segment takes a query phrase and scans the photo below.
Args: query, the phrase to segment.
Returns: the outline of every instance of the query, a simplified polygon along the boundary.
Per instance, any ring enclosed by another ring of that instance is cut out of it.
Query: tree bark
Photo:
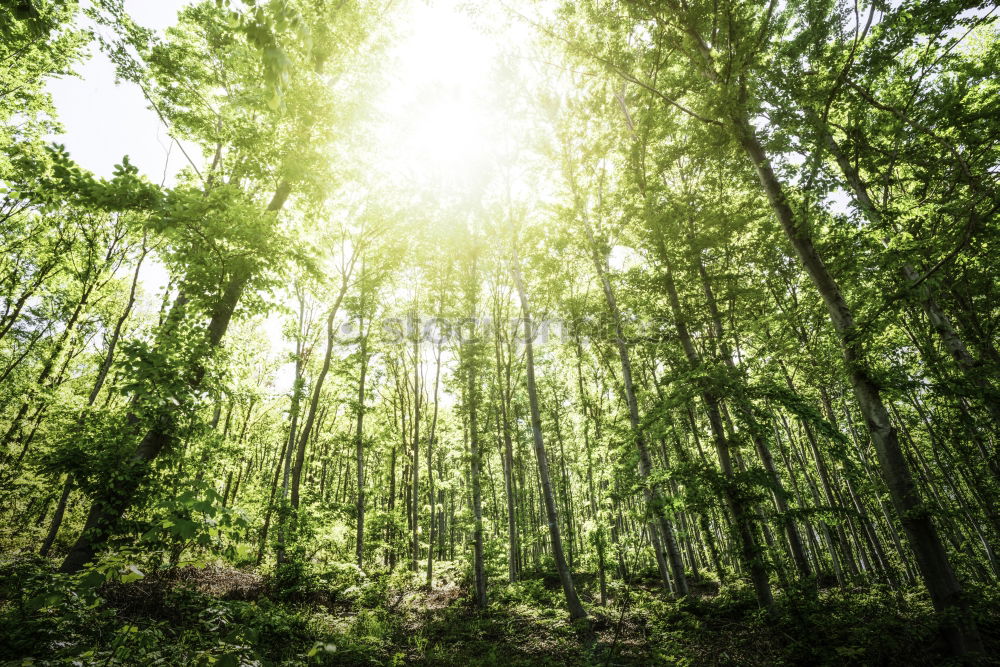
[[[808,232],[795,217],[779,180],[745,113],[741,110],[732,120],[737,138],[752,163],[777,219],[800,261],[825,303],[832,323],[840,339],[844,360],[853,389],[872,438],[883,474],[896,510],[917,560],[919,570],[936,609],[940,612],[950,609],[957,610],[957,622],[949,624],[946,636],[954,653],[983,652],[983,646],[960,585],[926,506],[919,495],[899,444],[897,432],[890,420],[881,395],[881,389],[870,370],[853,314],[834,279],[821,259]]]
[[[530,309],[521,273],[516,244],[513,248],[513,258],[511,269],[519,294],[525,331],[525,351],[526,381],[530,412],[533,442],[537,461],[553,555],[566,599],[571,619],[584,619],[588,616],[577,595],[571,573],[566,563],[561,540],[557,511],[551,484],[547,458],[542,431],[534,369],[533,332]]]
[[[307,444],[313,428],[319,408],[320,399],[325,380],[330,368],[335,337],[334,326],[335,319],[348,288],[351,268],[347,272],[343,277],[339,292],[326,320],[326,344],[323,362],[319,373],[315,381],[310,402],[298,441],[291,479],[291,505],[294,512],[298,510],[300,503],[300,487],[302,471]],[[356,251],[350,263],[353,269],[354,260],[357,256]]]
[[[137,492],[150,472],[150,464],[172,443],[176,417],[172,411],[161,411],[151,417],[151,425],[124,466],[124,474],[118,483],[106,487],[93,501],[81,534],[61,565],[61,571],[71,573],[79,570],[92,559],[98,544],[112,534],[121,518],[131,505]],[[240,271],[230,276],[219,301],[215,305],[205,332],[208,352],[214,351],[221,343],[250,276]],[[291,190],[288,182],[281,182],[267,208],[268,212],[276,213],[282,208]],[[189,383],[192,388],[200,387],[206,371],[202,358],[193,361]],[[169,337],[175,324],[168,315],[163,333]],[[129,423],[138,426],[141,421],[141,416],[133,413],[129,415]],[[183,307],[186,300],[183,293],[178,296],[174,307]]]
[[[641,425],[633,380],[631,360],[621,321],[621,315],[614,292],[607,274],[606,258],[599,251],[591,224],[584,211],[581,215],[589,243],[591,257],[601,285],[614,327],[615,343],[621,365],[623,386],[634,443],[638,454],[638,471],[643,484],[643,493],[652,520],[657,526],[666,553],[658,553],[658,559],[668,563],[673,579],[673,585],[678,595],[685,596],[689,591],[683,564],[672,523],[666,516],[665,503],[662,490],[658,485],[648,480],[653,469],[645,434]],[[671,584],[669,578],[664,583],[669,588]]]
[[[705,405],[710,427],[724,481],[723,492],[726,503],[735,524],[735,534],[743,565],[748,569],[758,602],[762,607],[769,608],[773,601],[764,555],[754,535],[750,509],[734,484],[735,473],[732,463],[729,443],[723,426],[719,399],[711,389],[705,388],[700,394]],[[665,265],[664,281],[677,331],[691,368],[697,368],[702,361],[694,346],[681,307],[666,249],[661,240],[661,251]]]
[[[947,314],[943,310],[926,282],[920,282],[920,274],[910,263],[903,263],[899,270],[905,287],[912,290],[913,296],[925,313],[933,331],[969,384],[977,389],[992,420],[995,428],[1000,426],[1000,398],[989,380],[988,369],[971,355]],[[819,124],[817,118],[817,128],[826,146],[835,159],[858,206],[871,223],[884,227],[885,222],[882,213],[871,199],[867,187],[859,174],[825,125]]]
[[[355,444],[355,456],[357,487],[356,508],[356,561],[359,568],[363,570],[365,502],[364,477],[365,472],[363,431],[365,411],[365,386],[368,361],[367,338],[363,330],[364,322],[361,317],[360,328],[360,368],[357,401],[357,406]]]

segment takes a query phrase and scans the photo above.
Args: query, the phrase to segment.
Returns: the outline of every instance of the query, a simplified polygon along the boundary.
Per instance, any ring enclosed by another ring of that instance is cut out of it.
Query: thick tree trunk
[[[74,477],[70,474],[66,476],[57,506],[49,527],[47,534],[39,551],[39,555],[44,557],[48,555],[55,540],[66,510],[67,503],[74,484]]]
[[[804,268],[819,292],[829,312],[831,321],[840,338],[844,360],[853,389],[872,438],[883,474],[898,515],[915,555],[922,578],[937,611],[957,610],[957,618],[946,633],[954,653],[983,652],[982,644],[974,621],[969,614],[968,605],[928,510],[919,495],[899,444],[898,436],[882,400],[881,389],[870,370],[852,312],[835,281],[813,245],[812,238],[796,218],[767,156],[746,116],[737,114],[733,121],[738,140],[753,164],[776,217]]]
[[[119,521],[131,505],[137,492],[149,473],[151,463],[173,440],[172,436],[175,426],[175,414],[171,411],[164,411],[152,416],[150,427],[124,466],[123,474],[114,485],[108,485],[92,503],[83,531],[61,565],[62,572],[76,572],[92,559],[98,545],[114,532]],[[220,345],[250,276],[242,273],[236,273],[230,277],[206,327],[207,350],[211,352]],[[267,208],[271,213],[280,210],[290,193],[290,186],[283,182],[278,188]],[[193,389],[200,386],[206,372],[203,359],[195,359],[188,383]],[[142,417],[133,413],[128,421],[137,426]],[[186,299],[181,293],[174,304],[183,308]],[[168,330],[175,326],[169,316],[165,326]]]
[[[120,520],[132,503],[137,492],[149,473],[150,463],[172,444],[175,425],[175,415],[168,410],[154,415],[152,425],[139,443],[131,457],[123,465],[123,470],[116,483],[107,487],[93,502],[85,523],[83,531],[63,562],[61,568],[62,572],[76,572],[92,559],[98,544],[114,533]],[[207,330],[208,347],[211,351],[218,346],[227,329],[232,316],[247,281],[247,276],[237,275],[230,279],[209,323]],[[189,381],[193,389],[199,387],[205,373],[204,367],[199,359]],[[133,412],[128,421],[137,425],[141,418]]]

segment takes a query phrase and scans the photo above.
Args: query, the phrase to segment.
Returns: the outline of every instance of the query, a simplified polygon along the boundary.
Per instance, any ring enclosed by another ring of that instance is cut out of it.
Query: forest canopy
[[[1000,40],[995,3],[972,0],[785,0],[504,0],[176,0],[165,28],[143,25],[152,7],[138,0],[0,0],[0,658],[14,664],[979,664],[1000,650],[1000,297],[1000,79]],[[62,81],[87,81],[103,66],[138,107],[53,94]],[[124,139],[133,128],[150,128],[149,144]]]

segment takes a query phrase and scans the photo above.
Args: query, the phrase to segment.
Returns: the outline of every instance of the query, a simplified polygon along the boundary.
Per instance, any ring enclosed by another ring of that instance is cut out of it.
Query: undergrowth
[[[350,564],[319,570],[293,563],[266,574],[215,566],[173,568],[145,574],[133,569],[88,588],[87,577],[57,575],[44,560],[20,559],[0,565],[0,660],[9,665],[367,665],[694,665],[911,665],[944,663],[935,618],[923,593],[875,589],[802,589],[780,596],[768,613],[756,607],[750,590],[728,587],[716,595],[670,600],[652,587],[613,585],[608,606],[597,605],[594,591],[583,585],[591,614],[590,623],[572,625],[563,609],[559,585],[551,576],[529,576],[514,584],[493,583],[489,609],[474,610],[460,571],[443,568],[433,590],[419,586],[408,572],[365,574]],[[1000,595],[993,589],[977,591],[975,608],[988,646],[997,646]]]

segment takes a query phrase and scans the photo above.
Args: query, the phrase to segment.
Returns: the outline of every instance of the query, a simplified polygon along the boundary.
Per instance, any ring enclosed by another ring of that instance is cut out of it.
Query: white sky
[[[460,9],[454,0],[441,0],[432,4],[414,1],[401,21],[402,33],[387,53],[390,70],[388,84],[377,103],[384,122],[377,134],[380,168],[391,176],[401,176],[415,187],[433,186],[428,180],[460,176],[479,167],[490,151],[492,131],[490,125],[497,112],[490,106],[491,73],[500,48],[495,40],[476,27],[471,17]]]
[[[176,147],[169,151],[171,140],[158,116],[150,109],[137,86],[128,82],[116,84],[114,68],[95,43],[88,48],[91,56],[75,68],[78,75],[50,80],[47,87],[52,96],[58,119],[64,130],[62,134],[50,137],[52,141],[65,145],[70,155],[77,163],[101,177],[109,177],[125,155],[153,182],[171,185],[177,172],[185,163],[183,155]],[[179,9],[188,3],[184,0],[125,0],[125,8],[140,25],[160,31],[173,24]],[[154,303],[158,303],[169,281],[168,273],[156,257],[151,256],[144,262],[140,275],[143,294]]]
[[[485,129],[484,94],[497,49],[497,42],[477,29],[455,0],[445,0],[435,3],[411,2],[401,36],[387,54],[393,70],[383,99],[378,105],[386,112],[386,126],[380,133],[380,151],[387,168],[413,172],[460,170],[483,157]],[[161,121],[147,104],[137,86],[128,82],[116,84],[113,65],[95,44],[90,45],[91,57],[76,68],[79,76],[53,79],[48,86],[65,133],[51,138],[65,145],[73,159],[99,176],[108,177],[125,154],[153,182],[171,185],[176,172],[187,164],[184,156],[173,143]],[[175,22],[177,13],[190,0],[125,0],[125,10],[141,25],[161,32]],[[188,155],[200,162],[200,150],[188,148]]]
[[[429,185],[443,177],[462,176],[486,157],[490,148],[486,124],[491,112],[485,99],[489,76],[499,48],[495,38],[481,32],[459,8],[459,0],[440,0],[432,4],[419,0],[399,8],[409,10],[401,22],[403,33],[387,54],[391,82],[377,106],[384,112],[374,151],[382,168],[414,185]],[[82,167],[107,178],[125,154],[151,182],[173,185],[176,173],[187,164],[186,158],[173,142],[155,112],[149,108],[138,87],[128,81],[117,85],[113,66],[95,44],[90,45],[91,57],[77,67],[78,76],[53,80],[48,84],[64,132],[51,140],[65,145],[72,158]],[[139,25],[161,32],[175,22],[177,13],[190,0],[125,0],[125,9]],[[161,295],[169,279],[163,265],[148,260],[141,273],[144,293]],[[274,314],[261,325],[272,344],[272,354],[288,348],[282,339],[280,315]],[[273,391],[286,391],[292,385],[291,365],[279,369]],[[188,154],[200,162],[200,150],[188,147]]]
[[[183,155],[175,146],[167,164],[167,151],[170,141],[165,129],[136,86],[127,82],[116,85],[114,67],[95,44],[90,46],[92,57],[77,67],[78,76],[52,80],[48,86],[65,133],[52,139],[65,145],[73,159],[99,176],[108,177],[125,154],[152,182],[161,182],[166,164],[169,185],[173,176],[183,165]],[[140,25],[161,31],[175,22],[177,11],[188,3],[183,0],[125,0],[125,8]]]
[[[101,177],[109,177],[125,155],[153,182],[171,185],[177,172],[185,163],[183,155],[175,146],[167,155],[171,140],[155,112],[150,109],[137,86],[128,82],[116,84],[114,68],[96,44],[90,44],[90,58],[76,66],[77,76],[50,80],[47,87],[52,96],[58,119],[64,130],[62,134],[51,137],[52,141],[65,145],[70,155],[77,163]],[[178,10],[186,4],[186,0],[125,0],[125,8],[140,25],[160,31],[174,23]],[[154,255],[144,262],[140,275],[143,294],[154,303],[158,303],[169,281],[169,274]]]

